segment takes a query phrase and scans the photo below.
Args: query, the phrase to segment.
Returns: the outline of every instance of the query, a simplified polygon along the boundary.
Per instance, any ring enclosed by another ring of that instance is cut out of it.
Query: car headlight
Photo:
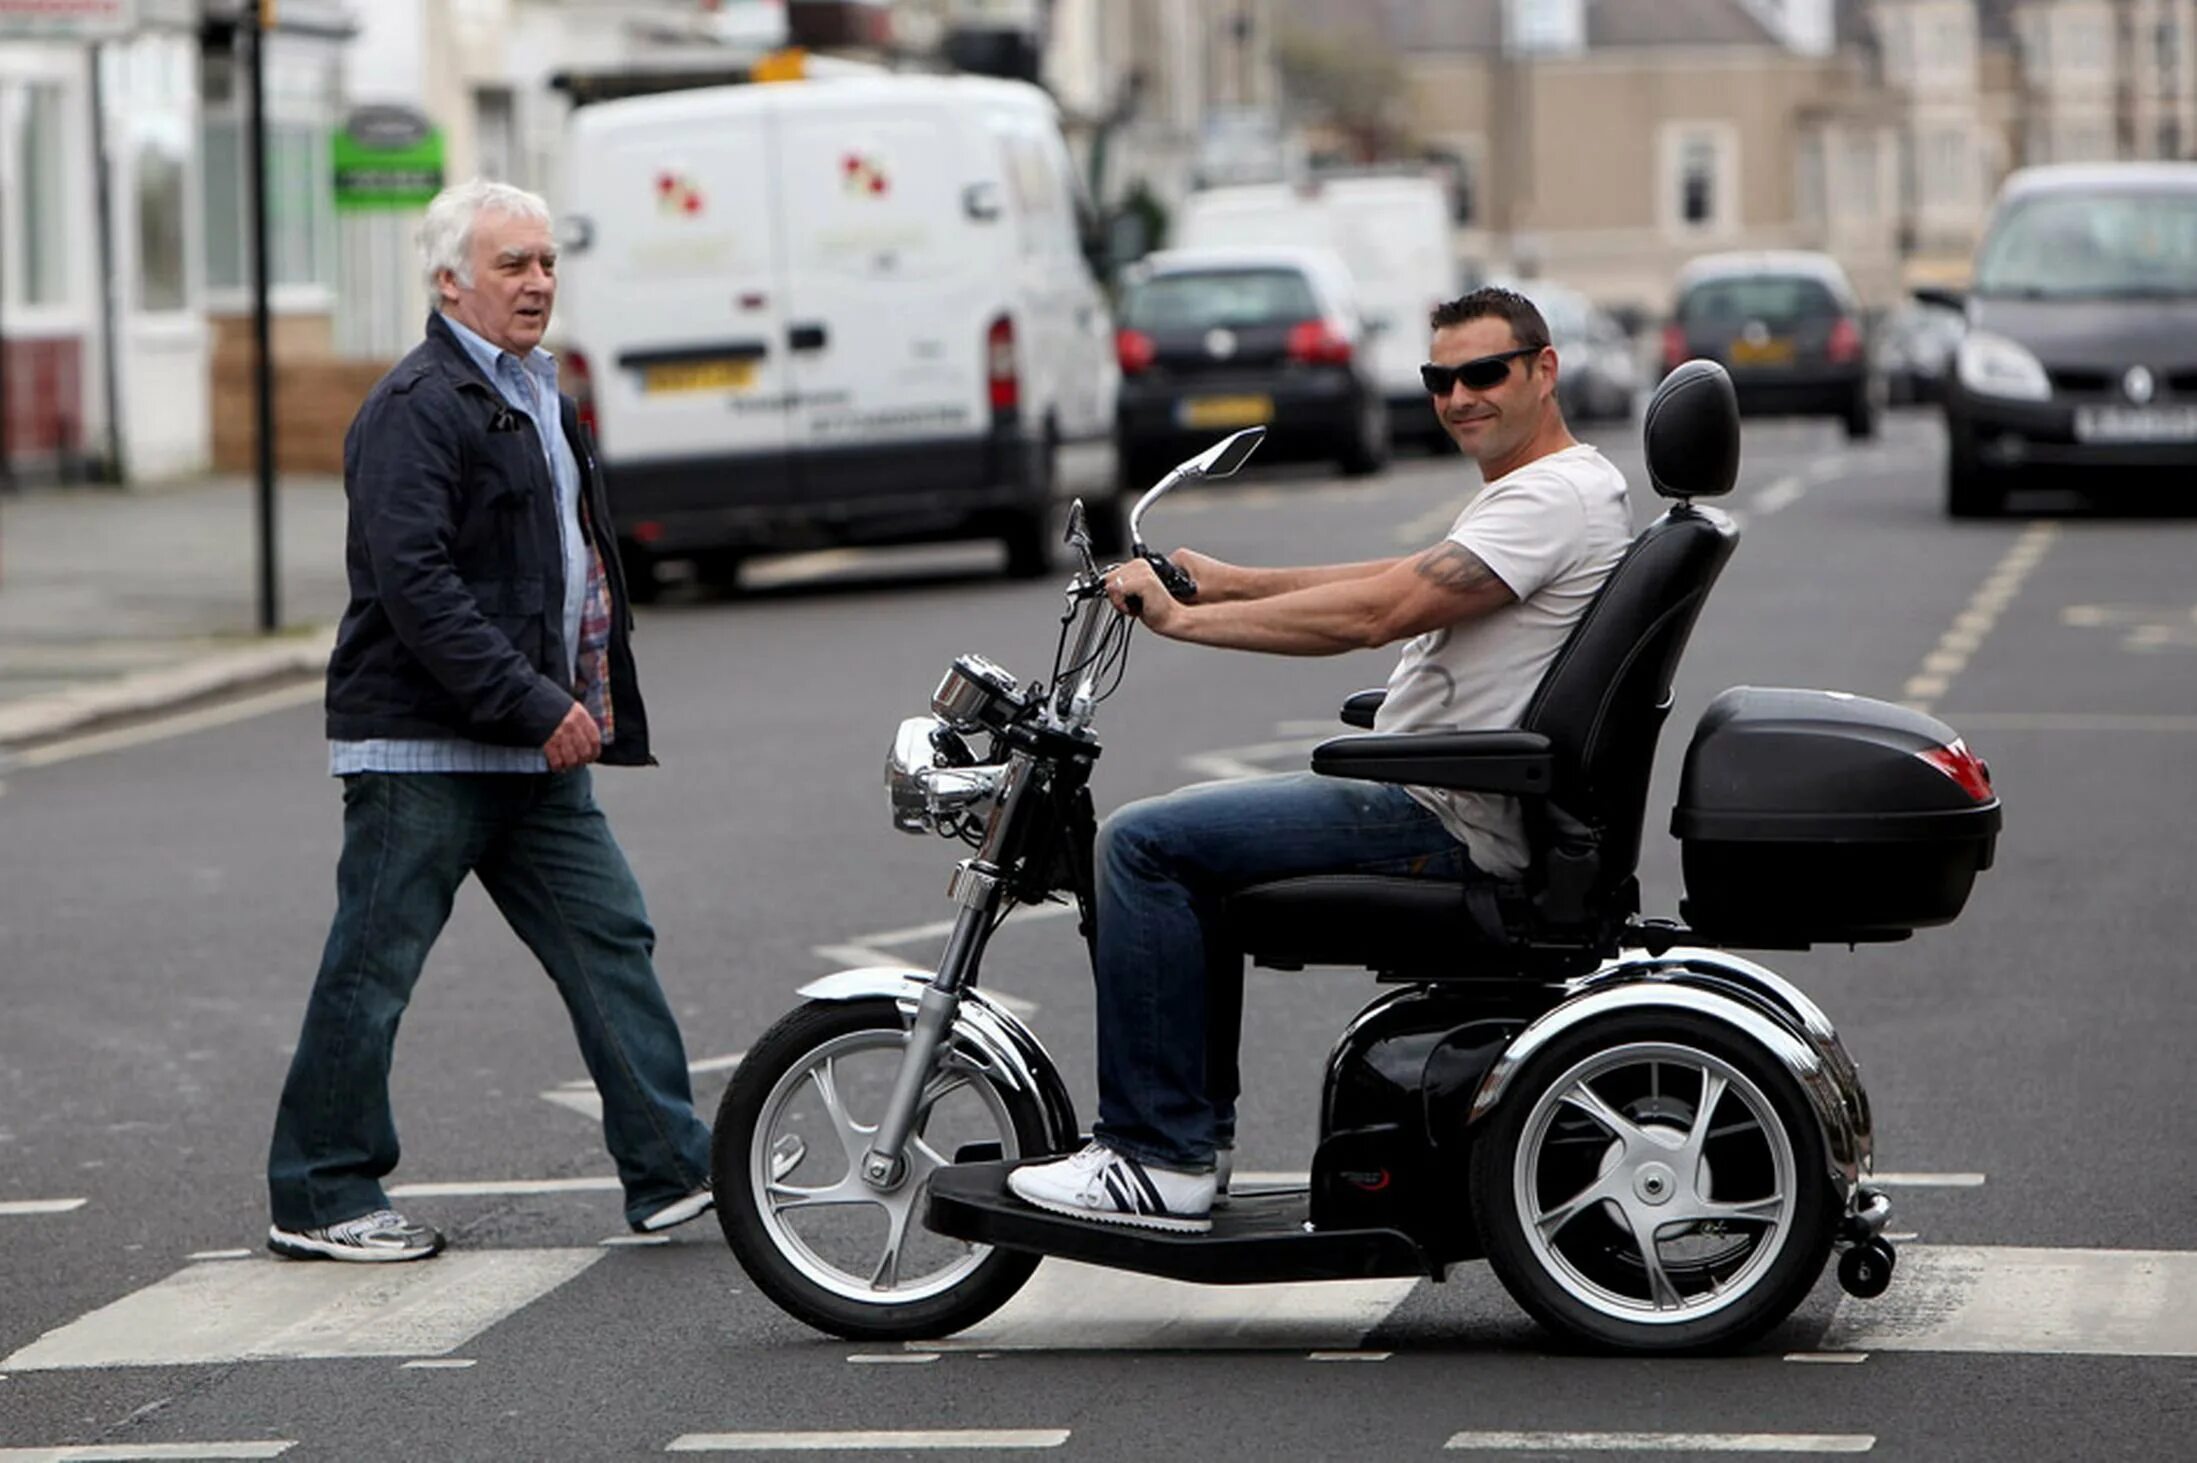
[[[2032,352],[2012,340],[1987,332],[1971,331],[1964,336],[1957,351],[1957,376],[1964,388],[1977,394],[2016,400],[2042,401],[2051,398],[2050,382],[2042,365]]]

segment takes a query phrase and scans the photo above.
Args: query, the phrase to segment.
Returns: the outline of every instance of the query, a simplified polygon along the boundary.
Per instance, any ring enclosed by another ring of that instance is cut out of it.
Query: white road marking
[[[2072,732],[2163,732],[2184,733],[2197,731],[2197,715],[2167,714],[2059,713],[1963,713],[1954,719],[1961,728],[1974,727],[1981,730]]]
[[[197,1262],[243,1260],[253,1258],[257,1252],[251,1249],[232,1249],[210,1250],[194,1252],[186,1256],[187,1260]]]
[[[0,1463],[138,1463],[143,1460],[221,1460],[268,1459],[278,1457],[297,1445],[294,1440],[246,1441],[163,1444],[142,1443],[134,1444],[65,1446],[50,1448],[0,1448]]]
[[[14,767],[39,767],[159,741],[238,722],[276,711],[320,701],[326,692],[320,678],[308,682],[219,705],[169,716],[125,729],[76,737],[13,754],[8,761]]]
[[[1394,531],[1397,543],[1425,547],[1446,536],[1462,510],[1457,502],[1445,502],[1400,526]]]
[[[893,946],[945,939],[954,928],[955,920],[939,920],[912,927],[856,936],[849,941],[813,947],[813,953],[829,965],[839,968],[909,965],[907,957],[892,952]],[[1073,902],[1018,906],[1006,917],[1008,925],[1073,917],[1078,912]],[[983,990],[987,997],[1010,1012],[1026,1019],[1041,1009],[1034,1001],[986,986]]]
[[[1308,1354],[1308,1360],[1315,1362],[1365,1362],[1378,1363],[1390,1359],[1392,1353],[1383,1351],[1315,1351]]]
[[[1210,1287],[1048,1258],[1021,1292],[996,1314],[946,1341],[923,1343],[926,1350],[1354,1350],[1419,1284],[1415,1278]]]
[[[815,1432],[752,1432],[687,1434],[675,1439],[665,1450],[669,1452],[989,1450],[1051,1449],[1064,1445],[1071,1433],[1066,1429],[995,1430],[990,1429]]]
[[[535,1195],[584,1192],[618,1191],[621,1183],[615,1176],[533,1180],[496,1180],[425,1182],[395,1185],[386,1191],[391,1198],[416,1198],[501,1195]]]
[[[2031,524],[2007,551],[1971,597],[1969,603],[1902,690],[1907,705],[1928,712],[1946,692],[1991,631],[1997,619],[2018,594],[2024,581],[2058,536],[2058,526],[2048,521]]]
[[[452,1253],[425,1264],[367,1265],[302,1264],[277,1260],[235,1265],[193,1265],[48,1333],[0,1362],[0,1367],[20,1371],[132,1366],[225,1364],[242,1360],[382,1356],[417,1357],[451,1352],[509,1315],[567,1283],[603,1257],[599,1248]]]
[[[941,1353],[933,1351],[899,1353],[852,1353],[846,1358],[849,1364],[920,1364],[936,1362],[941,1359]]]
[[[1930,1187],[1975,1188],[1984,1186],[1987,1175],[1971,1172],[1891,1172],[1872,1175],[1869,1182],[1882,1187]]]
[[[1455,1433],[1444,1446],[1450,1450],[1569,1453],[1574,1452],[1740,1453],[1855,1454],[1871,1452],[1876,1437],[1865,1434],[1585,1432],[1474,1432]]]
[[[1783,1359],[1790,1363],[1825,1364],[1860,1364],[1868,1359],[1867,1353],[1855,1352],[1797,1352],[1786,1354]]]
[[[89,1202],[85,1197],[63,1199],[0,1201],[0,1217],[24,1217],[67,1213],[83,1207]]]
[[[624,1234],[609,1236],[597,1242],[602,1247],[648,1247],[669,1245],[674,1237],[668,1234]]]
[[[471,1369],[478,1363],[473,1359],[441,1358],[425,1358],[406,1361],[401,1364],[401,1369],[434,1370],[456,1370]]]
[[[1197,775],[1214,780],[1236,780],[1268,774],[1286,762],[1292,768],[1308,765],[1311,751],[1339,731],[1312,737],[1294,737],[1192,754],[1181,759],[1181,765]]]
[[[1842,1300],[1821,1343],[1823,1349],[2197,1357],[2197,1252],[1912,1246],[1901,1251],[1890,1291],[1871,1301]]]
[[[541,1099],[576,1112],[593,1120],[600,1121],[602,1114],[601,1098],[591,1079],[584,1078],[562,1084],[559,1088],[539,1093]],[[690,1076],[699,1076],[732,1069],[744,1058],[745,1052],[736,1052],[689,1062],[688,1069]]]
[[[1781,511],[1803,497],[1809,484],[1800,474],[1790,474],[1773,481],[1747,499],[1748,508],[1753,516],[1767,516]]]

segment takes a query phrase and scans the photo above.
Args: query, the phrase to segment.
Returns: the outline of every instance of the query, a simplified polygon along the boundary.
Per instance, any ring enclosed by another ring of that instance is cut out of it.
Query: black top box
[[[1986,769],[1948,724],[1909,708],[1832,691],[1741,687],[1722,692],[1704,711],[1688,749],[1671,831],[1682,840],[1687,922],[1710,943],[1762,947],[1892,940],[1957,917],[1977,875],[1991,864],[2002,814]]]

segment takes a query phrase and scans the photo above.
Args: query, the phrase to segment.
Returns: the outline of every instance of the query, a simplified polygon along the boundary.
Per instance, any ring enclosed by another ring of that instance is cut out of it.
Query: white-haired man
[[[694,1111],[682,1039],[652,966],[654,938],[638,885],[592,796],[588,764],[641,765],[653,761],[628,642],[627,599],[603,487],[572,400],[558,393],[555,360],[540,347],[556,294],[556,250],[544,201],[512,186],[478,180],[446,190],[430,204],[419,240],[433,301],[424,339],[368,394],[345,439],[349,600],[328,670],[326,709],[332,773],[343,779],[344,841],[337,872],[338,904],[276,1119],[270,1154],[271,1250],[296,1259],[423,1260],[443,1248],[442,1234],[393,1210],[380,1184],[400,1156],[387,1082],[397,1024],[462,881],[474,875],[559,988],[602,1101],[605,1139],[620,1171],[628,1223],[645,1232],[688,1221],[710,1208],[708,1131]]]

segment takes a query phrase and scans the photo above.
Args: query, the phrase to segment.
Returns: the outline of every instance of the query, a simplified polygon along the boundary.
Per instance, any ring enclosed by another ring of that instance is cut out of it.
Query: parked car
[[[1541,312],[1559,358],[1558,401],[1568,423],[1630,419],[1639,385],[1639,372],[1632,341],[1609,314],[1576,289],[1547,280],[1495,280],[1497,284],[1528,297]]]
[[[2135,469],[2197,469],[2197,163],[2051,165],[2017,172],[2005,179],[1979,246],[1971,288],[1965,293],[1931,292],[1940,303],[1965,306],[1967,327],[1944,398],[1949,443],[1945,506],[1952,517],[1982,517],[2002,511],[2008,489],[2028,475],[2046,473],[2091,492],[2127,482]]]
[[[1672,316],[1664,331],[1664,371],[1694,357],[1723,363],[1733,380],[1742,413],[1827,415],[1839,418],[1852,439],[1875,435],[1878,399],[1860,302],[1843,269],[1827,255],[1796,250],[1706,255],[1692,261],[1678,273]]]
[[[1893,309],[1877,330],[1877,368],[1884,379],[1887,401],[1897,405],[1940,402],[1965,325],[1962,314],[1939,303],[1910,300]]]
[[[1390,456],[1390,422],[1350,273],[1338,255],[1323,249],[1249,246],[1169,250],[1148,256],[1124,275],[1117,350],[1121,377],[1116,445],[1127,491],[1147,486],[1172,465],[1230,430],[1263,423],[1269,429],[1260,457],[1332,458],[1346,475],[1379,472]]]
[[[717,578],[753,552],[967,537],[1002,539],[1010,575],[1045,573],[1053,555],[1055,498],[1074,489],[1059,470],[1073,444],[1091,442],[1103,487],[1118,379],[1108,304],[1079,245],[1078,183],[1051,99],[1026,83],[967,77],[891,75],[690,90],[588,105],[575,113],[570,140],[563,298],[568,368],[584,379],[633,584],[645,595],[657,559],[687,559]],[[1118,503],[1090,503],[1102,538],[1118,526]]]
[[[1180,247],[1256,245],[1306,246],[1332,249],[1350,270],[1360,306],[1375,334],[1369,348],[1373,371],[1390,409],[1392,436],[1447,448],[1447,437],[1425,394],[1418,369],[1425,359],[1431,308],[1461,294],[1463,274],[1455,255],[1449,201],[1444,185],[1432,175],[1329,175],[1294,184],[1260,184],[1195,191],[1184,200],[1174,237]]]

